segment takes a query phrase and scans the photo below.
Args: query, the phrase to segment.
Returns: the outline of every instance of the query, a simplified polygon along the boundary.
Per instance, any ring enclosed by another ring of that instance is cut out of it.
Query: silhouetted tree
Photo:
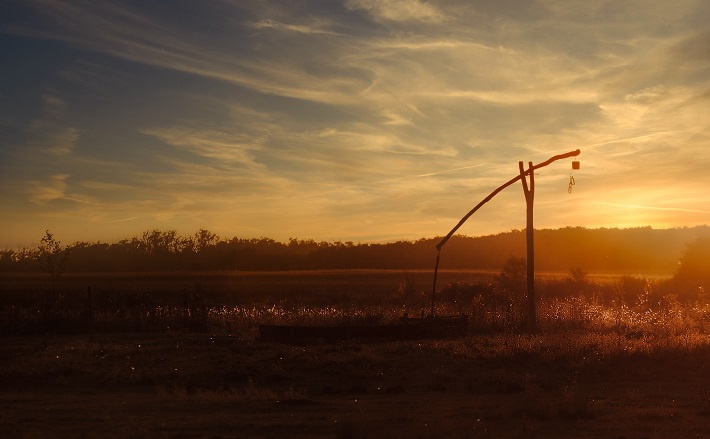
[[[707,292],[710,287],[710,235],[704,235],[698,237],[687,245],[683,254],[679,261],[679,265],[673,280],[686,294],[691,293],[700,293]]]
[[[587,282],[587,278],[588,272],[580,267],[577,267],[570,269],[568,277],[572,282],[580,284],[584,284]]]
[[[56,240],[51,232],[47,230],[44,236],[40,241],[38,248],[37,258],[43,268],[50,276],[52,284],[52,294],[56,295],[56,282],[61,273],[64,271],[69,254],[70,249],[66,247],[62,247],[60,241]]]
[[[194,249],[197,253],[206,249],[206,248],[215,246],[220,240],[219,236],[205,229],[200,229],[194,236]]]
[[[525,293],[526,289],[527,265],[525,258],[511,256],[503,267],[502,272],[495,277],[495,280],[498,286],[503,290],[516,294],[521,293]]]
[[[437,238],[380,243],[331,242],[291,239],[286,244],[269,238],[222,238],[202,228],[193,235],[182,236],[173,230],[164,231],[153,229],[132,238],[109,244],[79,242],[71,245],[72,256],[65,270],[74,272],[122,271],[239,270],[348,269],[394,269],[405,270],[433,268]],[[565,270],[582,261],[586,270],[674,270],[685,245],[699,234],[709,234],[710,227],[700,227],[656,230],[649,228],[619,229],[587,229],[579,227],[535,230],[536,266],[543,270]],[[525,234],[518,229],[507,232],[477,237],[453,235],[442,252],[440,269],[496,269],[510,263],[509,255],[525,253]],[[8,272],[47,271],[45,266],[37,264],[38,248],[0,251],[0,271]],[[677,275],[677,286],[697,278],[698,269],[692,267],[695,249],[691,246]],[[573,273],[570,282],[580,284],[577,274]],[[696,275],[689,275],[695,269]],[[707,282],[702,287],[708,289]]]

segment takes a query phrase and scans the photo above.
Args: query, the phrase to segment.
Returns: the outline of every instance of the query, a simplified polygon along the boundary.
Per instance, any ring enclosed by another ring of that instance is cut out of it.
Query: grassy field
[[[631,339],[613,334],[568,333],[563,336],[473,335],[458,339],[405,342],[280,345],[247,338],[205,334],[128,334],[3,338],[2,345],[0,434],[5,437],[245,437],[392,438],[544,437],[633,438],[707,437],[710,414],[710,377],[706,368],[710,355],[707,337],[667,337],[660,340]]]
[[[291,322],[312,319],[334,319],[367,315],[372,319],[396,318],[407,308],[413,315],[429,307],[432,273],[428,271],[352,270],[327,271],[178,273],[64,274],[55,294],[51,294],[47,274],[0,275],[0,322],[6,333],[31,332],[33,328],[50,330],[61,327],[70,332],[85,331],[90,307],[93,329],[103,331],[157,331],[185,329],[198,329],[234,333],[254,332],[258,323]],[[451,271],[440,274],[440,287],[454,281],[491,283],[494,273],[466,271]],[[407,282],[412,294],[406,298],[399,294],[402,282]],[[46,328],[42,326],[47,319],[51,320]]]
[[[328,324],[390,321],[406,310],[413,314],[429,300],[430,272],[333,271],[322,272],[113,275],[64,275],[54,295],[48,291],[46,278],[33,276],[3,276],[0,303],[4,328],[0,350],[0,437],[225,437],[402,438],[544,437],[623,438],[708,437],[710,421],[710,338],[705,332],[709,310],[705,301],[682,303],[667,297],[655,304],[642,294],[632,301],[620,282],[591,283],[593,294],[543,298],[538,303],[541,333],[528,336],[517,331],[518,303],[486,300],[490,292],[441,295],[438,313],[467,313],[472,317],[468,335],[459,338],[421,341],[271,343],[258,340],[259,322]],[[444,272],[440,286],[458,281],[483,285],[493,281],[493,273]],[[541,290],[553,287],[540,282]],[[91,286],[90,309],[87,287]]]

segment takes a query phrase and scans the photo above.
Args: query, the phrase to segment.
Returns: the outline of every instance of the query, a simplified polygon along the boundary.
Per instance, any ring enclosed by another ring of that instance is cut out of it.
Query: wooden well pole
[[[533,231],[534,175],[535,170],[546,166],[558,160],[577,156],[582,152],[578,149],[566,153],[554,156],[543,162],[536,165],[528,161],[528,170],[524,169],[523,161],[519,161],[519,174],[494,190],[465,215],[443,239],[436,245],[437,253],[432,291],[431,310],[431,316],[434,317],[437,275],[439,266],[441,249],[444,245],[463,224],[479,209],[501,191],[521,179],[526,200],[526,219],[527,263],[527,300],[526,329],[531,332],[535,332],[537,328],[535,299],[534,294],[534,240]],[[527,176],[531,179],[528,185]]]
[[[528,167],[529,184],[525,173],[523,162],[520,160],[519,165],[520,176],[526,201],[526,246],[527,252],[526,301],[527,307],[526,311],[525,326],[526,331],[532,333],[536,332],[536,308],[534,286],[534,226],[533,222],[534,190],[534,175],[532,162],[528,162]]]

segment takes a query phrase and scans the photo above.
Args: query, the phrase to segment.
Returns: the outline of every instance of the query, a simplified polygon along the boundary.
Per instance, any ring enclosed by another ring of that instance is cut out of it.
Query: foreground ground
[[[6,337],[0,343],[0,437],[211,437],[286,437],[387,438],[544,437],[633,438],[710,437],[710,346],[704,336],[659,339],[612,334],[583,334],[470,336],[456,340],[286,345],[260,342],[254,337],[177,334],[142,334]]]

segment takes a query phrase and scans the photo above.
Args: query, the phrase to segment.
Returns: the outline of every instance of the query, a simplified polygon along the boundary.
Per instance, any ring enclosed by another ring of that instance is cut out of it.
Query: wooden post
[[[527,181],[523,163],[520,160],[519,165],[520,176],[526,201],[526,236],[527,258],[527,269],[526,284],[527,288],[526,302],[527,306],[525,320],[525,328],[528,332],[532,333],[536,332],[536,306],[534,288],[534,213],[534,170],[532,162],[528,163],[529,185]]]
[[[528,163],[528,170],[524,169],[523,161],[519,161],[519,175],[511,179],[493,191],[464,216],[436,246],[437,252],[432,299],[432,316],[434,311],[434,298],[436,290],[436,283],[441,249],[459,228],[479,209],[501,191],[519,180],[522,182],[527,204],[527,226],[526,230],[527,250],[527,262],[528,266],[527,275],[527,301],[526,326],[530,332],[536,332],[536,314],[534,292],[534,263],[533,220],[534,182],[534,170],[547,166],[555,161],[579,155],[581,150],[576,150],[554,156],[543,162],[535,165],[531,162]],[[526,176],[530,175],[530,183],[529,188]]]
[[[430,315],[433,319],[435,315],[435,304],[436,286],[437,280],[438,270],[440,259],[440,251],[441,250],[437,249],[437,255],[434,274],[434,280],[431,301],[431,311]]]

